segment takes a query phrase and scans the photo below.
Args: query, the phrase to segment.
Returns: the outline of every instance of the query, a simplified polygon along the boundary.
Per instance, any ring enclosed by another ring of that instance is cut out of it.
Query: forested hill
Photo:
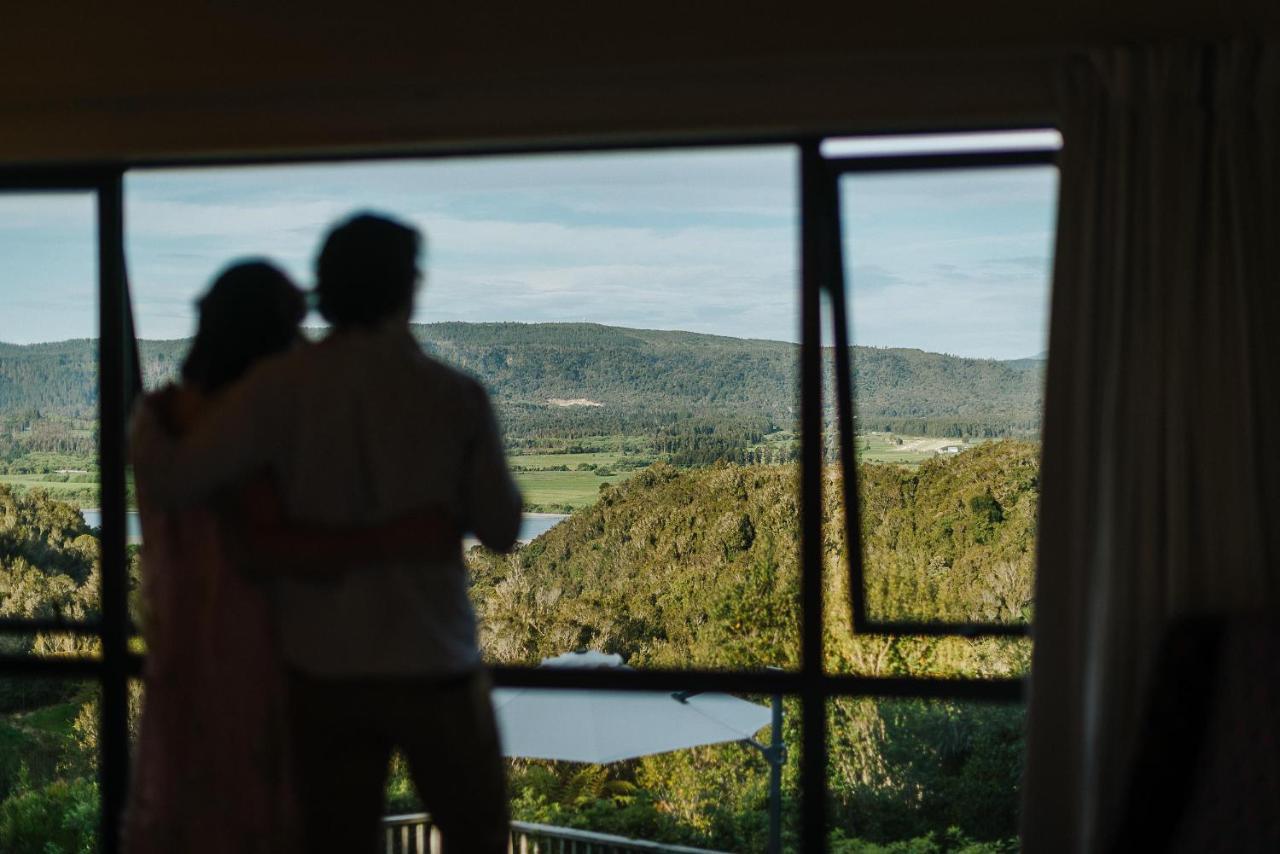
[[[601,491],[599,500],[507,557],[475,547],[468,554],[485,655],[492,661],[529,664],[576,648],[622,654],[633,667],[796,668],[800,659],[799,491],[795,466],[719,465],[683,470],[659,463]],[[1038,497],[1038,449],[1028,442],[996,441],[925,462],[915,471],[870,463],[860,467],[868,604],[873,614],[890,618],[1018,622],[1030,619]],[[841,697],[830,702],[827,784],[831,822],[879,844],[831,846],[841,852],[1000,852],[1016,850],[1023,719],[1020,707]],[[1029,671],[1031,645],[1023,639],[869,635],[851,631],[840,490],[832,485],[824,509],[825,664],[829,671],[871,676],[1012,677]],[[761,831],[742,832],[763,814],[764,765],[751,750],[723,748],[652,756],[608,772],[633,785],[636,803],[653,803],[700,832],[668,840],[723,850],[757,850]],[[799,755],[798,708],[788,703],[785,738],[792,756]],[[998,844],[940,843],[944,832]],[[517,806],[520,819],[544,821],[557,817]],[[528,791],[530,778],[514,775],[513,791]],[[788,770],[784,782],[793,798],[794,770]],[[622,823],[591,828],[623,833]]]
[[[614,433],[662,423],[667,418],[746,416],[790,428],[794,416],[798,347],[784,342],[732,338],[687,332],[643,330],[579,323],[438,323],[413,327],[426,350],[479,376],[491,389],[509,427],[541,429],[545,421]],[[1026,435],[1038,427],[1042,378],[1041,363],[1030,359],[1007,362],[960,358],[914,350],[858,347],[854,359],[861,427],[902,432],[992,435]],[[95,405],[94,340],[79,340],[22,346],[0,344],[0,415],[28,412],[90,418]],[[150,382],[175,375],[188,341],[141,341],[144,372]]]
[[[799,496],[796,467],[719,465],[686,471],[658,463],[622,483],[602,488],[599,500],[509,557],[474,549],[470,555],[488,652],[501,661],[531,661],[578,647],[598,648],[662,666],[794,666],[798,658]],[[950,457],[938,457],[913,470],[867,463],[859,468],[868,608],[882,619],[966,622],[1021,622],[1030,618],[1038,501],[1038,447],[1021,441],[994,441]],[[824,549],[835,586],[846,589],[839,489],[828,489]],[[847,611],[831,623],[840,653],[855,658],[861,641],[848,633]],[[1025,661],[957,661],[946,666],[1017,670]],[[846,607],[842,591],[828,600],[828,607]]]

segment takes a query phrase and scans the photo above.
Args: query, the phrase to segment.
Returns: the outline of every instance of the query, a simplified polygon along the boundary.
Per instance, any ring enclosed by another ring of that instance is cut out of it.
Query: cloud
[[[311,256],[327,225],[356,206],[395,211],[427,234],[426,289],[418,315],[422,319],[581,320],[664,328],[697,328],[753,337],[793,338],[797,288],[792,158],[772,153],[725,157],[588,158],[586,165],[543,162],[528,175],[509,163],[466,164],[463,169],[389,169],[364,166],[325,177],[314,170],[254,176],[263,180],[248,186],[236,172],[225,186],[208,173],[145,176],[146,180],[129,186],[130,259],[142,335],[185,333],[172,327],[175,291],[187,303],[229,257],[269,254],[305,283],[310,277]],[[609,166],[627,167],[611,181]]]
[[[897,286],[903,283],[902,278],[881,265],[865,264],[847,268],[846,279],[852,289],[865,293]]]
[[[1051,257],[1047,254],[1026,255],[1011,257],[986,258],[982,263],[993,268],[1011,267],[1038,273],[1043,272],[1052,261]]]
[[[790,340],[798,338],[797,160],[791,148],[640,152],[139,172],[126,176],[127,257],[140,335],[173,338],[191,333],[194,299],[228,260],[248,255],[271,256],[302,283],[311,281],[313,256],[329,224],[357,209],[391,211],[427,233],[427,285],[417,315],[424,320],[574,320]],[[1053,169],[858,176],[841,182],[846,258],[859,341],[976,355],[1021,355],[1042,350],[1048,260],[1053,234],[1054,170]],[[25,254],[37,275],[49,265],[32,260],[36,237],[53,247],[75,240],[92,247],[92,205],[0,206],[0,258]],[[18,320],[34,334],[53,337],[55,312],[29,309]],[[61,275],[68,287],[82,276]]]

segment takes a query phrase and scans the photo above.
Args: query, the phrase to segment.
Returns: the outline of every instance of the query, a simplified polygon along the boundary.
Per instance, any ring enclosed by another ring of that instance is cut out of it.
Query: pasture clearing
[[[858,461],[863,462],[894,464],[913,467],[936,456],[944,447],[957,446],[963,450],[969,446],[962,439],[912,436],[884,433],[868,433],[855,436],[855,445]]]
[[[601,477],[590,471],[526,471],[515,473],[515,478],[522,492],[526,510],[540,509],[554,512],[564,509],[576,510],[589,506],[596,501],[601,483],[616,483],[626,479],[631,472],[613,474],[607,477]]]

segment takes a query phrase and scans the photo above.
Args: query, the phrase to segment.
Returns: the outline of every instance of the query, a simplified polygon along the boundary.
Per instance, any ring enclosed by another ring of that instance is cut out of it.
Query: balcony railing
[[[725,854],[705,849],[659,843],[588,831],[523,822],[511,822],[509,850],[512,854],[630,854],[634,852],[665,852],[669,854]],[[443,854],[440,837],[426,812],[383,817],[384,841],[382,854]]]

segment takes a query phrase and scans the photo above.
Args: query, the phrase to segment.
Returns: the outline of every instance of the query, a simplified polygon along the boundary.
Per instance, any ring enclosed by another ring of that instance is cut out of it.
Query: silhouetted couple
[[[226,269],[200,303],[199,331],[182,369],[182,384],[148,397],[135,415],[133,453],[141,518],[147,662],[146,691],[126,832],[131,852],[373,851],[392,748],[403,751],[422,800],[452,851],[506,851],[507,825],[505,786],[488,686],[480,660],[461,547],[465,531],[490,548],[507,551],[517,539],[521,507],[486,393],[476,381],[424,355],[408,327],[419,279],[420,234],[394,220],[365,214],[332,229],[317,259],[317,308],[333,329],[314,345],[301,337],[304,297],[280,270],[262,261]]]

